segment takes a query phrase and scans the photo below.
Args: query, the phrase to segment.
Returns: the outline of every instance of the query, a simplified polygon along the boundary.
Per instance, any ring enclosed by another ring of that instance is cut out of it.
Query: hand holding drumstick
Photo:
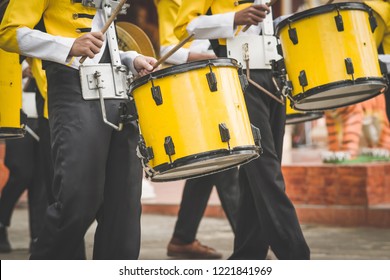
[[[263,21],[267,15],[270,11],[269,7],[270,7],[278,1],[279,0],[272,0],[271,2],[264,4],[255,4],[247,8],[240,11],[235,14],[234,23],[236,26],[241,25],[247,25],[243,28],[242,32],[246,32],[250,27],[252,25],[256,25]]]

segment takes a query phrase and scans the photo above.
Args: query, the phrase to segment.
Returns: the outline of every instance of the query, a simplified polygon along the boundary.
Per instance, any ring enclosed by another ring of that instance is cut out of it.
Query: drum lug
[[[308,85],[307,77],[305,71],[306,70],[302,70],[301,72],[300,70],[299,78],[298,76],[300,84],[302,87],[302,88],[304,92],[304,87]]]
[[[226,125],[225,123],[220,123],[219,125],[219,129],[222,142],[228,142],[230,139],[230,134],[229,130]]]
[[[338,31],[340,32],[344,31],[344,28],[343,19],[339,12],[340,11],[336,11],[338,12],[338,15],[334,17],[336,25]]]
[[[296,28],[291,28],[290,24],[289,26],[289,30],[288,31],[289,37],[292,42],[294,45],[298,44],[298,38]]]
[[[352,75],[352,80],[354,80],[354,75],[353,77],[354,72],[354,68],[353,63],[351,58],[346,58],[345,61],[345,63],[347,74]]]
[[[138,119],[138,116],[134,101],[134,100],[126,102],[121,102],[119,106],[119,112],[120,118],[122,123],[128,123],[134,120]]]
[[[252,124],[251,123],[252,134],[254,139],[255,145],[259,147],[260,154],[262,154],[263,150],[261,144],[261,136],[260,129],[255,126]]]
[[[146,143],[142,135],[140,135],[140,138],[138,144],[139,157],[145,161],[145,163],[154,158],[154,154],[153,149],[152,147],[148,147],[147,148]]]
[[[217,87],[217,80],[215,75],[216,74],[212,72],[212,69],[210,65],[209,64],[210,70],[210,72],[206,74],[206,77],[208,82],[209,88],[211,92],[214,92],[218,90]]]
[[[241,85],[242,90],[245,94],[245,91],[249,84],[248,80],[246,76],[243,72],[242,68],[239,68],[238,72],[239,76],[239,80]]]
[[[151,80],[152,86],[151,90],[152,96],[157,106],[162,105],[163,101],[162,95],[161,92],[160,86],[155,86],[152,78]]]
[[[166,154],[169,156],[170,163],[172,163],[171,156],[175,154],[175,147],[171,136],[167,136],[166,138],[165,136],[164,146]]]

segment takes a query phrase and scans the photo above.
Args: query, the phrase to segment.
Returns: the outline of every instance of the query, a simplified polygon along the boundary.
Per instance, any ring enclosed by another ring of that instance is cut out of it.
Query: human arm
[[[195,3],[189,0],[183,0],[178,16],[175,27],[175,33],[177,37],[181,39],[193,33],[195,39],[210,39],[231,38],[235,35],[237,26],[251,24],[257,24],[262,21],[270,10],[266,5],[240,5],[233,7],[224,7],[223,11],[212,15],[206,15],[212,4],[213,0],[196,1]]]

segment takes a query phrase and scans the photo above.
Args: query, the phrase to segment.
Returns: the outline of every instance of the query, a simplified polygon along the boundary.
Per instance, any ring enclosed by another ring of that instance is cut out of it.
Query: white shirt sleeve
[[[235,35],[234,24],[234,18],[235,12],[229,12],[231,13],[226,13],[214,15],[203,15],[196,18],[189,23],[187,27],[187,32],[190,34],[194,34],[194,39],[212,39],[227,38],[231,38]]]
[[[167,63],[173,64],[175,65],[185,63],[187,62],[190,50],[186,48],[180,48],[169,57],[166,60]],[[166,54],[174,47],[176,47],[173,45],[169,45],[171,46],[161,46],[160,49],[160,54],[162,58],[165,54]]]

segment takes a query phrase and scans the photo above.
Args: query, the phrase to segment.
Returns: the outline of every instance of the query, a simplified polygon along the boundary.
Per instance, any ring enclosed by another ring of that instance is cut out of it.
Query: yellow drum
[[[251,126],[248,116],[239,75],[237,61],[230,59],[214,59],[216,60],[198,61],[169,67],[152,73],[136,80],[130,85],[130,92],[134,99],[138,113],[141,138],[138,148],[140,156],[143,160],[145,172],[150,176],[152,181],[169,181],[205,175],[230,168],[249,161],[259,156],[260,142],[260,134],[258,129]]]
[[[357,103],[373,97],[386,90],[386,82],[381,72],[373,32],[376,26],[375,19],[370,8],[363,3],[338,3],[318,7],[301,12],[282,20],[276,27],[276,33],[280,40],[287,73],[292,85],[291,95],[294,108],[302,111],[331,109]]]
[[[324,116],[323,112],[317,111],[308,111],[310,112],[300,111],[294,110],[291,106],[291,102],[287,97],[286,100],[286,125],[293,124],[295,124],[308,121],[312,121],[320,118]]]
[[[26,121],[25,115],[22,111],[22,72],[18,54],[6,52],[0,49],[0,138],[13,138],[22,137],[24,134],[24,128]]]

